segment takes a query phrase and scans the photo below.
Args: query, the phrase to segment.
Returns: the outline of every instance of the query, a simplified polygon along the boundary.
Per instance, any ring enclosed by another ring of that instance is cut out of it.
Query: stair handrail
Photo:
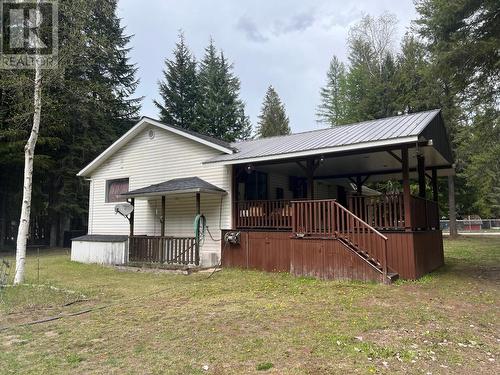
[[[387,271],[387,242],[388,238],[373,227],[360,218],[341,204],[334,200],[333,205],[347,214],[346,215],[353,219],[353,223],[352,228],[353,232],[351,235],[349,231],[342,231],[344,235],[348,236],[350,242],[353,244],[355,243],[354,232],[354,220],[356,221],[366,228],[368,231],[373,233],[379,237],[382,241],[382,264],[383,282],[388,284]],[[369,248],[364,248],[363,251],[366,251],[374,260],[379,261],[373,254],[374,253],[370,254]],[[340,224],[338,220],[334,220],[335,225],[339,230],[336,232],[340,233]],[[360,238],[358,232],[358,244]],[[369,243],[371,241],[366,241]]]

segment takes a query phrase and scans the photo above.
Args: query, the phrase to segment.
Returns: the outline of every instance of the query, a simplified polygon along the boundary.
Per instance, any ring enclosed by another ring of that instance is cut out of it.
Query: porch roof
[[[260,162],[338,153],[341,152],[358,150],[362,153],[381,147],[393,147],[404,144],[413,144],[424,141],[432,141],[432,147],[439,156],[439,165],[451,166],[453,162],[451,151],[440,109],[373,120],[282,136],[264,138],[234,143],[231,145],[239,151],[235,153],[217,156],[204,163],[236,164]]]
[[[198,177],[189,177],[185,178],[178,178],[170,180],[164,182],[133,190],[121,195],[129,198],[136,197],[159,196],[172,194],[191,193],[226,194],[226,191]]]

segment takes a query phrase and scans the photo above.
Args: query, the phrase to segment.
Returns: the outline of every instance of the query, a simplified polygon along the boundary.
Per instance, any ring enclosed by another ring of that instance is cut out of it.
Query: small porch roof
[[[121,195],[124,197],[130,198],[137,197],[162,196],[171,194],[194,193],[225,194],[228,192],[198,177],[188,177],[186,178],[178,178],[169,180],[164,182],[133,190]]]

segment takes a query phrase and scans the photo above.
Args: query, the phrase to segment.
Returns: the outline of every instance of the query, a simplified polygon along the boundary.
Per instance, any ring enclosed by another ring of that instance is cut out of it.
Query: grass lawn
[[[477,373],[500,374],[500,343],[499,316],[500,294],[500,237],[472,237],[453,241],[445,240],[445,267],[415,282],[399,282],[390,286],[373,284],[326,281],[249,271],[224,270],[207,279],[208,274],[176,275],[162,273],[124,272],[116,269],[70,262],[68,252],[63,250],[49,252],[40,258],[40,286],[7,287],[0,294],[0,327],[10,327],[0,332],[0,374],[59,373],[85,374],[89,373],[116,374],[131,373],[216,374],[265,373],[293,374],[408,373],[416,374]],[[18,326],[19,323],[85,310],[91,307],[104,307],[88,313],[30,326]],[[37,283],[37,256],[29,256],[27,262],[28,284]]]

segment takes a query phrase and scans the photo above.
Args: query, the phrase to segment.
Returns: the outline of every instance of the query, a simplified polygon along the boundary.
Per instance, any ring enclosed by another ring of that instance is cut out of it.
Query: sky
[[[179,30],[183,30],[188,45],[196,57],[200,60],[211,36],[217,46],[234,65],[234,72],[241,80],[240,94],[253,126],[257,123],[264,95],[269,84],[275,88],[285,105],[293,132],[312,130],[321,127],[316,121],[315,113],[320,100],[319,91],[324,84],[329,63],[333,55],[346,62],[348,53],[346,43],[349,28],[358,22],[365,13],[376,17],[386,11],[395,14],[399,20],[398,39],[403,35],[416,15],[412,0],[256,0],[252,1],[234,0],[221,1],[217,0],[119,0],[118,13],[127,35],[132,34],[130,58],[137,66],[140,83],[135,95],[144,97],[142,104],[142,115],[158,118],[158,111],[152,101],[158,98],[158,80],[162,78],[165,58],[171,58]]]

